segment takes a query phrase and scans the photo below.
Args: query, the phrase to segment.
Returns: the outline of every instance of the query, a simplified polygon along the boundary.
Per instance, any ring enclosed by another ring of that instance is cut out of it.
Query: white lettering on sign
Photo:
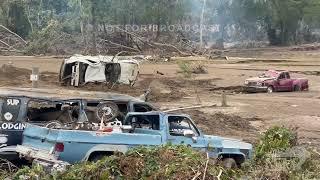
[[[3,123],[0,125],[0,129],[5,130],[21,130],[25,129],[26,125],[27,124],[19,123],[14,124],[12,123]]]
[[[33,74],[31,75],[30,76],[30,80],[33,81],[38,81],[39,80],[38,75]]]
[[[7,105],[15,106],[19,105],[19,100],[15,99],[7,99]]]

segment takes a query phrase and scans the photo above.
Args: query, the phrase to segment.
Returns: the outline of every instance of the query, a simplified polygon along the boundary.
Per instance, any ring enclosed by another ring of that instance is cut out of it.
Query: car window
[[[96,108],[100,103],[100,101],[87,101],[87,107],[85,109],[86,114],[89,120],[91,121],[100,122],[100,120],[97,120],[96,117]],[[123,102],[114,102],[118,107],[119,111],[119,115],[117,116],[117,120],[122,121],[123,121],[125,117],[128,112],[128,107],[127,103]]]
[[[290,74],[287,72],[285,73],[286,79],[290,79]]]
[[[196,136],[199,136],[199,133],[195,126],[190,119],[186,117],[176,116],[170,116],[168,117],[169,129],[169,134],[172,136],[184,136],[184,131],[187,130],[192,130]]]
[[[152,130],[160,130],[160,124],[159,115],[131,115],[126,119],[124,124],[126,125],[130,125],[135,128],[149,129]]]
[[[281,73],[279,77],[279,79],[285,79],[286,78],[285,73]]]
[[[134,106],[134,112],[146,112],[153,111],[153,108],[151,107],[147,104],[143,104],[135,103]]]
[[[27,111],[27,116],[29,121],[34,122],[46,122],[51,121],[70,122],[75,121],[78,119],[79,115],[79,103],[75,101],[63,101],[59,102],[33,99],[35,100],[31,100],[28,102]]]

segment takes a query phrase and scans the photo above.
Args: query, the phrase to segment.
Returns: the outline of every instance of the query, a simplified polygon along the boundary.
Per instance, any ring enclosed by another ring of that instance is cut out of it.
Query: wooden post
[[[223,107],[227,107],[227,103],[225,91],[223,91],[222,95],[222,99],[221,106]]]
[[[38,85],[39,77],[39,67],[32,67],[32,73],[30,77],[30,79],[32,82],[32,88],[38,88],[39,84]]]

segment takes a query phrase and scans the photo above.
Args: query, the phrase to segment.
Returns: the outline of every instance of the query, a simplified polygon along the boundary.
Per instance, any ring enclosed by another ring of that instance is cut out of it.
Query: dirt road
[[[320,52],[314,51],[292,51],[286,48],[280,49],[271,49],[257,50],[235,51],[229,52],[229,60],[202,60],[201,63],[206,65],[209,74],[194,75],[190,78],[183,78],[176,61],[190,61],[200,59],[195,57],[185,58],[174,58],[169,62],[152,63],[148,62],[142,63],[140,73],[139,80],[133,88],[120,86],[116,87],[112,90],[99,87],[87,87],[86,89],[92,90],[115,91],[130,94],[136,96],[140,94],[150,86],[153,90],[152,101],[163,109],[167,109],[194,105],[199,103],[204,104],[216,104],[220,105],[221,97],[221,93],[223,90],[227,92],[227,100],[229,107],[224,108],[220,107],[206,108],[195,110],[186,110],[182,112],[191,114],[195,120],[207,133],[239,138],[254,142],[262,131],[271,126],[276,125],[283,125],[288,127],[297,128],[300,143],[320,147]],[[28,81],[31,66],[39,66],[42,73],[41,80],[41,86],[53,88],[62,88],[57,81],[57,76],[62,58],[44,57],[12,57],[4,56],[0,58],[0,67],[4,64],[10,64],[20,69],[21,74],[12,78],[12,72],[1,74],[0,81],[0,86],[15,86],[30,87],[32,83]],[[281,93],[267,94],[263,93],[247,94],[240,92],[245,79],[256,75],[268,69],[287,70],[294,72],[292,77],[303,77],[309,79],[310,89],[308,92],[291,93]],[[156,71],[161,71],[164,75],[157,74]]]

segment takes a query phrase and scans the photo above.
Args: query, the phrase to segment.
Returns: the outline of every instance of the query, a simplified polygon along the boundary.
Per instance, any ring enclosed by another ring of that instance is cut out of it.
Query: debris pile
[[[9,65],[3,64],[0,69],[0,77],[7,78],[11,78],[9,79],[13,78],[24,77],[29,77],[31,73],[31,70],[16,67],[10,64]]]
[[[26,41],[17,34],[13,32],[6,27],[2,25],[0,25],[0,52],[4,51],[9,52],[20,52],[26,47],[27,43]]]
[[[319,43],[316,43],[312,44],[307,44],[292,48],[291,51],[313,51],[320,50],[320,45]]]

